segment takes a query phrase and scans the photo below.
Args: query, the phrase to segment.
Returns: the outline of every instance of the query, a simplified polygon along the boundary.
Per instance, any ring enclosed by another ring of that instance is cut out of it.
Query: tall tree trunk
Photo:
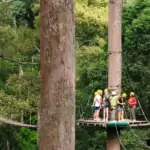
[[[108,44],[109,60],[108,65],[109,63],[108,78],[108,86],[110,90],[117,90],[119,93],[121,89],[121,78],[122,58],[121,54],[122,50],[122,40],[121,35],[122,37],[121,31],[121,27],[122,21],[121,23],[122,9],[122,4],[123,0],[109,0],[109,18],[108,39]]]
[[[41,35],[40,39],[41,61],[41,90],[40,113],[40,136],[39,134],[40,142],[40,150],[75,150],[75,57],[74,53],[75,51],[74,44],[75,46],[74,33],[74,0],[41,0],[40,4],[41,18]]]
[[[117,90],[120,94],[121,90],[121,79],[122,57],[121,53],[122,51],[121,28],[122,8],[122,4],[123,0],[109,0],[109,18],[108,37],[108,50],[109,54],[108,79],[108,88],[111,90]],[[117,129],[115,127],[109,128],[108,126],[107,133],[107,150],[120,150],[120,140],[119,142],[120,134],[120,129],[115,130]]]

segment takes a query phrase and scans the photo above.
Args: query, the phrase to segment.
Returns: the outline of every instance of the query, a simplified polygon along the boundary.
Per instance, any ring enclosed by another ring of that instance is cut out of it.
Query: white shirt
[[[93,106],[98,107],[100,106],[101,96],[100,95],[96,95],[94,99],[95,105]]]

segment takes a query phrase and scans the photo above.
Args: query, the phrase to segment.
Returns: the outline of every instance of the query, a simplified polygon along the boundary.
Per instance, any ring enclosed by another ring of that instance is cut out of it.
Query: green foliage
[[[0,135],[1,139],[0,144],[0,148],[1,150],[5,150],[8,149],[8,145],[10,149],[11,147],[11,150],[15,150],[19,150],[16,146],[16,149],[15,148],[16,145],[18,144],[16,138],[17,138],[16,133],[17,135],[17,130],[13,127],[7,125],[3,126],[5,125],[1,125],[0,128]]]
[[[78,150],[82,149],[93,150],[97,150],[102,149],[100,150],[105,150],[106,138],[106,132],[101,131],[97,130],[99,131],[95,131],[95,129],[91,129],[91,128],[87,130],[86,128],[82,128],[78,126],[76,128],[76,149]]]
[[[147,132],[149,130],[145,129],[147,130],[141,129],[142,130],[129,128],[128,129],[122,132],[122,136],[123,138],[121,139],[124,144],[126,147],[126,149],[130,150],[134,149],[139,150],[146,150],[150,149],[146,146],[147,135],[148,137]],[[138,140],[138,144],[137,142]]]
[[[28,115],[28,123],[29,121],[29,112],[36,113],[37,111],[39,96],[39,77],[37,72],[26,72],[25,71],[24,76],[20,77],[19,76],[15,74],[10,76],[5,85],[5,90],[6,92],[1,91],[0,94],[0,101],[1,105],[0,110],[1,114],[8,116],[12,118],[19,118],[21,115],[22,110],[26,116],[27,117]],[[7,95],[6,93],[7,91]],[[34,117],[33,115],[32,117]]]
[[[98,7],[89,7],[84,5],[77,2],[76,7],[76,21],[77,19],[76,27],[77,25],[76,32],[76,36],[77,42],[79,46],[86,45],[92,45],[103,46],[105,42],[104,39],[105,37],[106,39],[107,29],[107,20],[108,22],[107,15],[107,11],[108,11],[107,7],[102,7],[104,8]]]
[[[0,58],[0,114],[19,121],[23,114],[24,123],[28,123],[37,124],[37,113],[39,100],[40,82],[39,70],[40,58],[40,51],[39,47],[40,43],[40,27],[39,0],[13,0],[11,2],[0,4],[0,54],[2,54],[10,59],[14,60],[18,63],[11,62]],[[77,0],[75,8],[76,20],[76,68],[77,72],[76,83],[76,118],[85,117],[91,118],[93,113],[91,106],[93,99],[94,90],[107,88],[107,46],[108,6],[107,0]],[[149,91],[150,87],[149,83],[150,77],[150,63],[149,59],[150,55],[149,45],[150,17],[150,0],[127,0],[123,10],[123,74],[122,79],[123,90],[127,92],[134,90],[140,98],[142,105],[148,117],[150,112],[150,93]],[[0,149],[5,150],[7,149],[7,143],[9,142],[11,150],[37,150],[37,136],[35,131],[29,129],[17,128],[5,125],[0,125]],[[95,131],[95,128],[82,128],[76,125],[76,150],[92,150],[105,149],[106,131]],[[124,143],[128,150],[137,149],[146,150],[131,132],[131,130],[126,130],[122,132],[122,142]],[[138,129],[133,131],[144,141],[147,136],[148,130],[142,130]],[[29,62],[22,64],[23,72],[23,76],[19,76],[18,69],[19,71],[19,62]],[[37,63],[37,65],[32,65],[28,63]]]
[[[77,19],[76,28],[77,52],[76,51],[77,68],[77,89],[76,100],[77,108],[76,110],[77,114],[77,118],[79,118],[83,113],[85,118],[86,117],[91,117],[92,114],[92,110],[91,106],[94,90],[98,89],[99,88],[105,88],[107,84],[107,76],[106,78],[107,70],[106,58],[107,54],[105,50],[106,50],[107,26],[108,19],[107,16],[108,9],[105,5],[105,7],[99,6],[88,6],[88,1],[77,1],[76,6],[76,21]]]
[[[10,3],[3,3],[5,4],[0,4],[0,26],[7,25],[13,25],[13,18],[11,14],[11,10],[9,9],[10,7]]]
[[[32,131],[28,129],[25,129],[21,128],[19,132],[17,133],[19,133],[18,137],[18,141],[19,145],[18,145],[21,150],[37,150],[37,145],[36,147],[37,143],[37,135],[35,131]]]
[[[14,150],[37,150],[37,146],[36,145],[37,141],[37,137],[36,132],[29,129],[25,129],[21,128],[19,129],[15,127],[13,127],[6,125],[1,125],[0,128],[0,135],[2,138],[1,137],[0,148],[1,150],[5,150],[9,148],[9,149]]]
[[[129,75],[130,75],[132,82],[131,84],[130,82],[131,81],[124,80],[125,82],[129,82],[130,84],[126,85],[127,90],[133,89],[138,95],[147,114],[147,116],[149,116],[149,112],[150,104],[149,100],[150,98],[149,88],[150,72],[149,68],[150,64],[149,58],[150,56],[150,37],[149,33],[150,29],[150,23],[149,25],[150,19],[150,12],[149,8],[150,4],[150,1],[144,0],[142,1],[136,1],[138,2],[133,4],[135,5],[129,5],[129,8],[127,3],[126,7],[125,5],[123,20],[123,40],[124,60],[125,68],[124,66],[125,71],[127,70]],[[129,79],[129,77],[126,72],[126,77],[127,75]]]

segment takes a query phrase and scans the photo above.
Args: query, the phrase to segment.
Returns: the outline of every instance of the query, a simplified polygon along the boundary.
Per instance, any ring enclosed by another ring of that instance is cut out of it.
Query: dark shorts
[[[94,110],[100,110],[100,107],[96,107],[95,105]]]
[[[106,108],[110,107],[110,102],[109,101],[105,101],[104,104],[105,109]]]
[[[109,106],[104,106],[104,108],[109,108],[111,106],[107,105]]]
[[[123,107],[118,106],[117,109],[118,112],[120,112],[124,110]]]

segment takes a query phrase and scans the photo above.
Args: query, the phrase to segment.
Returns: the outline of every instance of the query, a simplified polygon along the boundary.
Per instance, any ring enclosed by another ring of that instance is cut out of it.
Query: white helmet
[[[116,91],[112,91],[112,95],[115,96],[116,95]]]

